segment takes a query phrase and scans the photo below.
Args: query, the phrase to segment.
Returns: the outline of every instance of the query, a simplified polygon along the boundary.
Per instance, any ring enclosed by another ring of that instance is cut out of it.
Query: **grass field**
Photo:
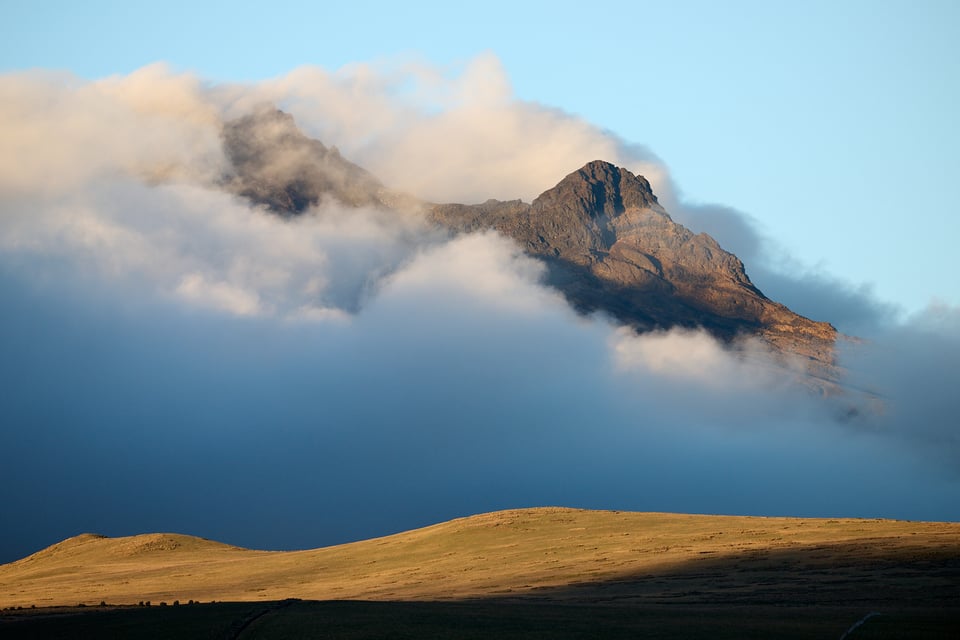
[[[0,637],[68,637],[90,624],[100,637],[130,637],[122,629],[149,627],[161,635],[135,637],[491,637],[839,637],[867,613],[879,612],[851,634],[849,638],[960,637],[960,524],[844,519],[757,518],[586,511],[557,508],[505,511],[460,519],[393,536],[322,549],[291,552],[250,551],[188,536],[157,534],[112,539],[89,535],[75,537],[17,562],[0,566]],[[152,607],[96,607],[102,600],[112,605],[131,605],[150,600]],[[54,610],[48,606],[87,604],[87,608]],[[237,624],[249,622],[237,635]]]

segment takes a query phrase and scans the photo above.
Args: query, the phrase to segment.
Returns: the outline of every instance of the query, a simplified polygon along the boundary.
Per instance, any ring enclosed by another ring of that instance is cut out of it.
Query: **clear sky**
[[[960,5],[952,1],[744,2],[501,2],[325,3],[278,1],[267,3],[207,2],[63,2],[6,0],[0,42],[0,70],[67,69],[88,79],[127,73],[152,62],[167,61],[177,70],[192,71],[211,82],[270,79],[305,63],[333,70],[347,64],[418,57],[437,65],[459,65],[487,51],[501,59],[517,97],[565,110],[648,148],[666,162],[686,200],[730,206],[758,221],[758,228],[800,261],[799,269],[822,271],[853,286],[870,285],[880,299],[914,311],[934,301],[960,303],[960,263],[953,243],[960,230],[954,186],[960,171],[960,104]]]

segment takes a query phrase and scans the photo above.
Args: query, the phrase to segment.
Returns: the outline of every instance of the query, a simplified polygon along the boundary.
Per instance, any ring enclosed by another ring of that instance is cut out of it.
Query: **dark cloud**
[[[885,328],[867,341],[848,345],[843,360],[851,372],[851,380],[867,388],[877,390],[884,399],[882,410],[864,420],[864,427],[894,436],[907,445],[922,446],[930,460],[944,465],[954,476],[955,482],[960,482],[960,433],[957,428],[957,413],[960,406],[954,392],[960,383],[960,311],[954,308],[934,306],[909,318],[906,322]]]
[[[438,249],[398,276],[350,323],[292,323],[273,318],[236,317],[96,290],[96,284],[68,278],[41,291],[6,269],[2,290],[12,312],[5,316],[0,382],[8,392],[3,403],[5,459],[0,479],[8,490],[3,558],[9,560],[82,530],[118,535],[157,530],[183,531],[249,546],[273,548],[311,547],[371,536],[489,509],[548,504],[604,508],[725,513],[880,516],[934,519],[956,518],[957,477],[930,465],[899,414],[854,424],[835,422],[833,408],[793,387],[749,380],[732,386],[648,356],[617,363],[615,345],[631,340],[601,322],[580,320],[532,280],[536,269],[524,262],[503,268],[505,247],[497,238],[482,237]],[[467,254],[483,284],[465,282],[443,270],[451,253]],[[704,335],[693,333],[652,349],[679,354],[703,348]],[[714,344],[705,351],[720,372],[739,365]]]

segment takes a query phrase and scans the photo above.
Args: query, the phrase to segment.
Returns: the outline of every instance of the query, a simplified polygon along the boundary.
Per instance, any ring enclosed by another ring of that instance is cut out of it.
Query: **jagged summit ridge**
[[[828,385],[839,378],[833,362],[836,331],[829,323],[810,321],[768,298],[752,284],[741,261],[705,233],[696,234],[674,221],[659,203],[647,179],[608,162],[595,160],[572,172],[531,202],[489,200],[480,204],[438,204],[416,201],[385,188],[373,175],[301,133],[289,115],[275,109],[264,109],[224,125],[224,148],[234,170],[225,182],[231,190],[284,216],[300,215],[326,197],[350,206],[377,206],[393,210],[413,203],[431,222],[453,233],[492,229],[518,242],[526,252],[548,266],[548,283],[558,289],[576,309],[586,313],[599,311],[639,331],[678,327],[703,328],[726,342],[747,335],[759,337],[783,354],[798,355],[807,362],[808,372]]]
[[[530,253],[544,259],[550,267],[550,279],[577,307],[587,311],[601,310],[641,330],[679,326],[702,327],[727,340],[743,333],[759,333],[771,319],[792,325],[797,332],[832,340],[835,332],[828,324],[808,321],[765,297],[751,282],[741,261],[706,234],[696,234],[674,222],[659,204],[647,180],[611,163],[596,160],[573,172],[530,203],[489,201],[481,205],[435,205],[428,214],[436,223],[459,232],[491,227],[518,241]]]
[[[533,208],[539,211],[549,211],[576,203],[583,211],[596,218],[614,219],[629,208],[647,208],[659,204],[648,181],[644,177],[635,175],[608,162],[601,160],[594,160],[568,175],[552,189],[541,194],[532,204]]]

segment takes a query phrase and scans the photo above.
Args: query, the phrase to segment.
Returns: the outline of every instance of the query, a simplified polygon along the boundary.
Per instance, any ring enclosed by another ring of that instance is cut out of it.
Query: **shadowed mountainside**
[[[705,233],[696,234],[674,222],[659,204],[647,180],[604,161],[593,161],[572,173],[531,202],[490,200],[481,204],[432,204],[389,190],[364,169],[342,158],[339,152],[305,136],[288,115],[269,107],[224,125],[224,150],[234,169],[223,181],[226,188],[285,217],[301,215],[328,197],[345,205],[421,211],[435,224],[455,233],[492,229],[515,241],[530,255],[546,263],[549,284],[559,290],[574,308],[582,312],[602,312],[638,331],[701,327],[729,344],[744,336],[757,337],[785,359],[794,358],[808,374],[807,383],[820,391],[834,392],[842,376],[834,362],[835,329],[829,323],[812,321],[767,298],[751,282],[741,261]]]
[[[680,515],[539,508],[477,515],[391,536],[322,549],[284,552],[254,551],[182,535],[155,534],[112,539],[88,534],[71,538],[21,560],[0,567],[0,607],[109,602],[115,604],[180,600],[274,601],[289,598],[328,600],[430,601],[505,598],[536,602],[643,604],[805,604],[960,607],[960,524],[846,519],[841,520]]]

